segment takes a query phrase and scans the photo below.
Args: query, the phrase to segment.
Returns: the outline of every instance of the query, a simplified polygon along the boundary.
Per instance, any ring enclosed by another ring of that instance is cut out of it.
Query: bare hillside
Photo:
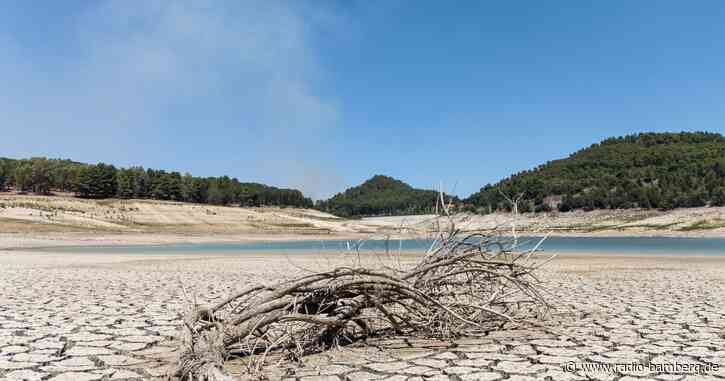
[[[365,225],[309,209],[267,207],[261,208],[242,208],[147,200],[91,200],[65,196],[39,196],[5,194],[0,194],[0,247],[17,247],[92,244],[161,243],[196,241],[207,241],[277,239],[296,239],[338,237],[370,232]]]
[[[91,200],[65,196],[35,196],[0,193],[0,248],[89,244],[122,244],[297,239],[365,238],[372,236],[390,236],[423,235],[437,228],[431,215],[378,217],[358,219],[345,219],[310,209],[266,207],[258,208],[245,208],[146,200]],[[665,212],[653,210],[601,210],[589,212],[578,211],[563,213],[521,214],[516,221],[517,229],[523,233],[531,232],[538,233],[550,232],[562,235],[644,235],[667,236],[725,236],[725,207],[679,209]],[[491,229],[511,226],[512,216],[501,212],[483,216],[467,214],[458,215],[455,220],[458,227],[465,230]]]
[[[668,211],[633,209],[581,211],[542,213],[529,213],[521,214],[514,220],[509,213],[496,213],[485,215],[463,214],[457,215],[454,219],[456,225],[462,230],[483,230],[509,228],[515,223],[517,231],[524,233],[550,233],[556,235],[590,235],[615,236],[626,235],[657,236],[702,236],[725,237],[725,207],[701,207],[676,209]],[[366,218],[361,221],[371,229],[389,229],[396,226],[402,226],[420,231],[436,229],[433,215],[420,215],[418,216],[397,216]]]
[[[228,207],[149,200],[90,200],[70,197],[2,195],[0,199],[0,220],[5,232],[90,230],[112,232],[173,232],[220,233],[271,231],[294,232],[324,232],[349,230],[334,216],[309,209],[279,208],[250,208]]]

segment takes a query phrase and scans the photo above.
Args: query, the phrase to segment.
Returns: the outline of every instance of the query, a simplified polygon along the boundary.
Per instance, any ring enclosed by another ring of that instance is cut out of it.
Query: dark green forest
[[[487,213],[511,208],[504,196],[523,194],[523,202],[519,205],[521,211],[558,211],[633,208],[658,209],[725,205],[725,137],[715,133],[700,132],[684,133],[644,133],[608,139],[574,153],[567,158],[548,162],[536,168],[518,173],[495,184],[489,184],[463,201],[453,198],[454,204],[479,213]],[[277,188],[255,183],[243,183],[228,177],[201,177],[140,167],[120,168],[104,164],[89,165],[68,160],[34,158],[24,160],[0,159],[0,189],[9,188],[28,193],[47,194],[54,192],[73,192],[83,198],[131,198],[181,201],[221,205],[313,207],[313,203],[298,190]],[[407,215],[432,212],[435,208],[437,191],[417,189],[405,183],[387,176],[377,175],[362,184],[315,204],[315,208],[343,217],[386,215]]]
[[[519,207],[525,211],[546,211],[554,209],[565,211],[576,209],[592,210],[597,209],[642,208],[670,209],[679,207],[720,206],[725,205],[725,138],[721,134],[702,132],[684,133],[644,133],[607,139],[575,153],[564,159],[551,161],[534,169],[521,172],[497,183],[487,185],[464,201],[470,207],[481,213],[510,208],[502,194],[511,195],[523,194],[524,203]]]
[[[376,175],[362,184],[340,193],[325,201],[318,202],[316,206],[320,210],[344,217],[392,215],[408,215],[429,213],[434,210],[438,191],[416,189],[401,181],[387,176]]]
[[[85,198],[126,198],[166,200],[220,205],[312,207],[313,203],[298,190],[278,188],[256,183],[241,183],[236,178],[222,177],[195,177],[191,175],[139,167],[119,168],[102,163],[91,165],[68,160],[37,158],[19,160],[0,158],[0,189],[11,187],[20,192],[40,194],[50,194],[54,192],[75,192],[77,196]]]

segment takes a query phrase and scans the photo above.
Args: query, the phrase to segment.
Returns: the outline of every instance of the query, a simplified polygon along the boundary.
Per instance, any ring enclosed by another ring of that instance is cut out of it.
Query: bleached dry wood
[[[533,273],[541,263],[534,254],[540,243],[530,251],[520,251],[515,231],[513,238],[481,233],[463,233],[456,229],[449,207],[441,196],[442,218],[448,219],[447,229],[439,231],[433,245],[420,260],[404,268],[381,266],[374,268],[362,266],[359,257],[354,265],[311,274],[269,285],[252,285],[209,307],[195,306],[185,318],[183,344],[178,364],[173,374],[185,380],[228,380],[223,368],[224,360],[232,355],[242,356],[281,351],[293,358],[372,334],[388,331],[445,338],[494,329],[507,322],[539,314],[551,307],[542,296],[540,283]]]

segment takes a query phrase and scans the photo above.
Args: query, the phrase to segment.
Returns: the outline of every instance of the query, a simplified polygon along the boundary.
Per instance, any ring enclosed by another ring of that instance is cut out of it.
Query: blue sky
[[[55,2],[6,1],[0,8],[0,156],[16,157],[47,156],[176,170],[204,176],[231,175],[243,180],[302,188],[309,196],[324,197],[378,174],[392,175],[418,187],[443,187],[465,196],[508,175],[566,155],[609,136],[646,131],[702,130],[725,133],[725,3],[717,1],[498,2],[390,1],[84,1]]]

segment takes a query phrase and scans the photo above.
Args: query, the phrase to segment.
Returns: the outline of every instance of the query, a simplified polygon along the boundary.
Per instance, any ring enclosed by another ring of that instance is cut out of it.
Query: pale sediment
[[[410,380],[587,379],[649,379],[676,380],[725,379],[723,369],[704,375],[685,374],[675,375],[644,371],[590,372],[565,370],[566,363],[624,364],[629,363],[653,364],[667,362],[725,365],[725,258],[567,256],[556,260],[541,275],[559,308],[547,319],[533,324],[521,323],[481,337],[445,341],[395,337],[376,338],[336,350],[306,357],[301,364],[284,363],[266,370],[271,379],[299,380]],[[151,379],[163,376],[174,354],[174,337],[185,303],[182,282],[188,296],[204,303],[222,297],[249,282],[275,278],[306,267],[317,268],[330,265],[331,256],[259,254],[221,255],[146,255],[60,254],[0,252],[0,379],[109,380]],[[241,373],[244,365],[234,360],[227,365],[232,372]]]
[[[345,219],[315,210],[307,209],[270,207],[248,208],[149,200],[94,200],[60,196],[41,196],[17,195],[0,192],[0,249],[77,245],[157,244],[187,242],[234,242],[254,240],[287,240],[343,238],[368,239],[373,235],[380,237],[395,237],[428,236],[439,229],[441,220],[432,215],[374,217],[358,219]],[[523,234],[540,234],[590,236],[666,236],[689,237],[725,237],[725,207],[699,207],[666,211],[635,209],[582,211],[518,214],[516,221],[517,230]],[[510,213],[495,213],[484,215],[461,213],[453,217],[457,227],[469,231],[487,231],[509,225],[513,222]]]

